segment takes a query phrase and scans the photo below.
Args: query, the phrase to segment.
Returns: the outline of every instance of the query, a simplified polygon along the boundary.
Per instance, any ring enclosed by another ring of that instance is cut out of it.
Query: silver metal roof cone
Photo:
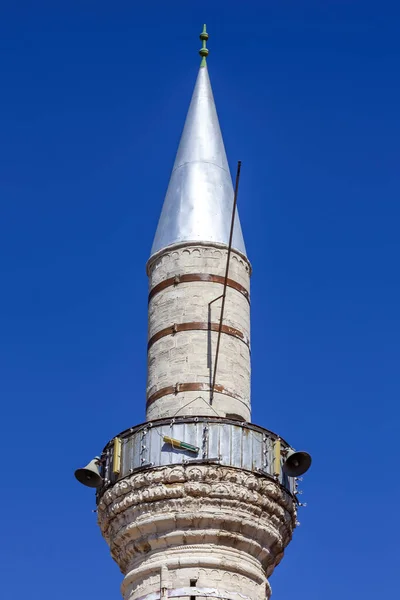
[[[234,193],[232,182],[208,73],[207,65],[200,67],[196,83],[179,146],[169,184],[151,251],[151,255],[171,245],[184,242],[204,242],[228,244]],[[246,251],[238,215],[236,215],[232,247],[246,256]]]

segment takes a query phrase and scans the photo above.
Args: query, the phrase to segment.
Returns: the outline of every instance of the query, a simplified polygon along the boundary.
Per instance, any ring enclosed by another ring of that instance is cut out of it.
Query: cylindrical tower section
[[[153,255],[147,265],[149,281],[148,362],[146,419],[151,420],[179,415],[212,415],[250,421],[250,281],[251,267],[247,258],[233,249],[230,258],[225,306],[214,391],[211,391],[214,376],[215,358],[228,249],[225,245],[196,242],[173,245]]]

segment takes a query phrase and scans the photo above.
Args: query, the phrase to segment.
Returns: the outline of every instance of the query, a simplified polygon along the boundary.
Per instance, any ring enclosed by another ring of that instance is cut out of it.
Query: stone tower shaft
[[[148,269],[150,283],[148,361],[147,420],[182,415],[205,415],[227,417],[250,421],[250,266],[246,258],[235,252],[231,255],[223,323],[222,328],[217,376],[212,401],[211,395],[225,271],[227,256],[227,248],[220,244],[200,243],[175,244],[151,258]]]

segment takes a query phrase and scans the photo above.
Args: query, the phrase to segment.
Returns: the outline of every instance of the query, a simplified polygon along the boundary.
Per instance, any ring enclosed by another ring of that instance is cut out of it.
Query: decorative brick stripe
[[[148,342],[148,351],[154,343],[166,336],[172,335],[184,331],[192,331],[196,330],[201,331],[209,331],[218,332],[220,327],[219,323],[197,322],[189,322],[185,323],[175,324],[159,331],[152,336]],[[249,347],[249,341],[245,335],[240,330],[226,325],[222,325],[221,330],[222,333],[232,336],[242,341],[245,345]]]
[[[156,294],[171,286],[175,286],[181,283],[196,282],[205,282],[218,283],[223,285],[225,280],[224,276],[202,273],[197,273],[195,274],[189,274],[177,275],[174,277],[169,278],[161,282],[152,288],[149,294],[148,300],[150,301]],[[227,281],[227,286],[241,293],[247,300],[250,304],[250,299],[249,292],[241,285],[235,281],[228,278]]]
[[[147,398],[146,407],[148,407],[156,401],[164,396],[173,394],[175,395],[180,392],[197,391],[211,392],[211,385],[204,383],[195,382],[193,383],[180,383],[162,388],[151,395]],[[226,395],[238,400],[247,406],[247,405],[243,398],[234,392],[221,385],[216,384],[214,387],[214,392]]]

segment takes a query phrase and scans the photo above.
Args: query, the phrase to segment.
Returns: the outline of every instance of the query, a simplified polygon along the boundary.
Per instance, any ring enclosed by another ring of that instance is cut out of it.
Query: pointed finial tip
[[[202,67],[206,66],[206,58],[209,52],[209,51],[206,46],[207,41],[209,37],[209,36],[206,30],[206,24],[203,25],[203,30],[199,37],[202,42],[202,47],[199,51],[200,56],[202,57],[201,64],[200,66]]]

